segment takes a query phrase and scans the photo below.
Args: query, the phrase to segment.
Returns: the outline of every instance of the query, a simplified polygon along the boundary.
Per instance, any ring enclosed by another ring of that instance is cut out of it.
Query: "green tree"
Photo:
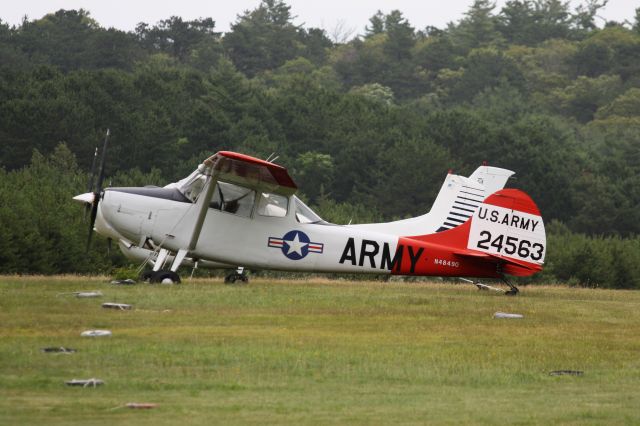
[[[0,193],[4,199],[11,199],[12,203],[4,203],[0,208],[0,227],[3,237],[0,247],[0,273],[39,273],[43,274],[66,273],[81,273],[107,271],[111,263],[106,253],[106,245],[104,241],[96,241],[91,250],[85,251],[88,225],[82,222],[82,206],[70,201],[73,196],[86,190],[86,176],[78,171],[73,155],[65,145],[59,145],[50,156],[44,157],[36,151],[29,166],[19,170],[1,173]]]
[[[556,0],[514,0],[506,2],[497,18],[496,29],[511,43],[534,46],[550,39],[565,38],[570,34],[572,24],[571,17],[568,7],[569,3]]]
[[[605,7],[609,0],[587,0],[585,4],[579,4],[572,15],[572,20],[574,24],[575,31],[580,32],[587,33],[596,29],[595,19],[599,10]]]
[[[383,86],[378,83],[373,83],[355,87],[350,91],[350,93],[362,96],[368,99],[385,105],[389,105],[393,104],[394,100],[394,95],[392,90],[388,87]]]
[[[550,101],[554,109],[565,115],[573,117],[579,121],[585,123],[592,120],[598,108],[610,102],[617,97],[621,93],[623,89],[619,76],[602,75],[596,78],[579,77],[571,84],[565,88],[552,91]]]
[[[203,18],[190,21],[183,21],[179,16],[173,16],[168,19],[162,20],[156,25],[152,27],[145,23],[140,23],[136,28],[136,35],[139,41],[148,51],[156,53],[160,52],[168,54],[181,62],[192,61],[205,70],[210,66],[214,66],[222,53],[222,46],[220,42],[220,33],[215,31],[215,23],[212,18]]]
[[[495,87],[502,84],[507,84],[513,87],[524,90],[525,82],[524,77],[514,61],[502,52],[494,48],[482,48],[472,50],[467,57],[462,76],[457,84],[454,88],[451,94],[454,101],[469,100],[486,88]]]
[[[308,55],[312,61],[324,60],[324,49],[331,45],[323,31],[315,29],[306,31],[293,24],[293,17],[287,4],[279,0],[263,0],[255,10],[244,12],[231,27],[231,31],[225,34],[223,44],[227,53],[237,68],[247,76],[252,77],[262,71],[276,69],[286,61],[302,55]]]
[[[489,46],[502,43],[502,37],[496,27],[498,20],[496,16],[492,13],[495,8],[495,3],[488,0],[475,0],[469,8],[464,17],[456,26],[450,26],[450,31],[455,44],[459,46],[466,51],[476,48]]]
[[[387,39],[384,48],[386,56],[393,61],[401,61],[411,59],[411,50],[415,43],[415,34],[414,29],[407,20],[403,16],[399,10],[394,10],[385,17],[385,31],[387,35]]]
[[[633,87],[628,90],[619,96],[610,103],[599,108],[595,115],[595,119],[602,120],[613,116],[622,117],[633,117],[640,118],[640,88]]]
[[[66,71],[82,68],[117,67],[130,69],[133,62],[141,57],[141,53],[135,42],[134,36],[114,29],[105,30],[90,16],[89,12],[83,9],[75,10],[62,10],[49,14],[38,20],[30,21],[26,20],[14,31],[12,42],[35,64],[51,64]]]
[[[386,218],[415,216],[428,212],[439,190],[448,169],[455,166],[455,160],[451,158],[448,150],[429,140],[406,139],[397,141],[391,148],[380,153],[377,184],[373,192],[378,210],[384,214]]]
[[[572,61],[576,69],[578,75],[585,75],[589,77],[595,77],[605,73],[619,75],[625,82],[640,73],[640,36],[623,27],[616,26],[593,32],[588,38],[578,44],[578,49]]]
[[[378,34],[381,34],[385,32],[385,16],[379,9],[369,20],[369,25],[365,27],[365,38],[369,38],[374,36]]]
[[[418,65],[431,72],[436,72],[445,69],[457,69],[461,61],[461,57],[456,55],[451,38],[447,35],[431,36],[417,42],[414,48],[414,59]]]
[[[414,63],[413,56],[413,48],[416,42],[416,35],[414,29],[398,10],[394,10],[386,16],[379,12],[371,18],[371,27],[363,40],[357,39],[338,50],[335,68],[347,86],[361,86],[367,84],[377,83],[389,87],[400,98],[407,98],[419,91],[423,91],[426,86],[426,80]]]
[[[315,203],[322,197],[331,192],[334,181],[335,173],[335,167],[331,155],[310,151],[299,154],[295,161],[294,171],[295,179],[299,187],[311,204]]]

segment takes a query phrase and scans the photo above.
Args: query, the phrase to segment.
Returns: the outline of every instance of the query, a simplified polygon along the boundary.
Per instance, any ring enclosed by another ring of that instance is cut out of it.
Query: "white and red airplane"
[[[147,276],[153,282],[181,282],[176,270],[183,264],[198,262],[210,267],[234,268],[238,265],[251,268],[303,272],[379,274],[487,278],[503,279],[510,288],[507,294],[516,294],[519,290],[505,279],[505,275],[528,276],[541,271],[546,251],[546,238],[543,220],[537,207],[528,195],[518,189],[502,189],[513,171],[481,165],[469,178],[449,173],[429,213],[418,217],[391,222],[353,225],[336,225],[324,221],[295,195],[297,187],[285,168],[274,163],[234,152],[221,151],[207,159],[188,177],[164,187],[101,188],[103,176],[102,164],[97,191],[73,197],[92,206],[91,229],[118,242],[124,253],[134,259],[151,261],[154,269]],[[246,279],[242,274],[231,278]]]

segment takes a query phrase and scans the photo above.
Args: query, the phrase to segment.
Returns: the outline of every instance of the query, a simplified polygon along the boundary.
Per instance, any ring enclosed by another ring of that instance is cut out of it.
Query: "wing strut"
[[[207,181],[205,185],[204,194],[201,193],[197,200],[196,205],[199,209],[196,221],[188,247],[188,250],[193,250],[197,244],[206,216],[208,209],[215,187],[216,182],[211,173],[212,169],[211,165],[205,169],[204,173],[207,177]]]
[[[204,189],[198,197],[195,205],[198,210],[196,219],[190,239],[187,247],[179,249],[175,257],[170,269],[172,272],[176,272],[180,265],[186,257],[187,253],[195,248],[199,239],[202,229],[217,180],[212,174],[213,166],[208,164],[203,172],[203,173],[207,178]]]

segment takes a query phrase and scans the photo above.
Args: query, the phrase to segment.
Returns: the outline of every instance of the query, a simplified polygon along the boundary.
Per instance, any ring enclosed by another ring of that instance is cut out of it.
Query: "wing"
[[[220,151],[206,160],[204,164],[212,169],[212,173],[216,179],[254,189],[258,191],[275,193],[287,196],[293,195],[297,190],[297,186],[289,175],[286,168],[257,158],[229,151]]]

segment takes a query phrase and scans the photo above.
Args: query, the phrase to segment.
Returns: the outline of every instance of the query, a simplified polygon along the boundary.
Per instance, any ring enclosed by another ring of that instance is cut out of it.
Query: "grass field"
[[[113,286],[100,279],[0,277],[0,424],[137,424],[446,424],[640,424],[640,292],[595,290],[552,287],[525,287],[517,298],[477,291],[470,285],[323,281],[295,282],[254,280],[248,287],[226,286],[216,281],[195,281],[176,286]],[[104,379],[106,385],[95,388],[65,387],[66,380],[94,378]],[[80,299],[60,293],[96,289],[105,293],[101,299]],[[133,311],[112,311],[99,307],[102,302],[133,303]],[[73,354],[45,354],[39,349],[49,346],[66,346],[79,350]],[[113,337],[80,338],[82,330],[111,329]],[[153,410],[133,410],[122,407],[129,402],[151,402],[159,405]],[[517,320],[492,319],[495,311],[522,313],[526,318]],[[549,376],[550,370],[583,370],[584,376]]]

